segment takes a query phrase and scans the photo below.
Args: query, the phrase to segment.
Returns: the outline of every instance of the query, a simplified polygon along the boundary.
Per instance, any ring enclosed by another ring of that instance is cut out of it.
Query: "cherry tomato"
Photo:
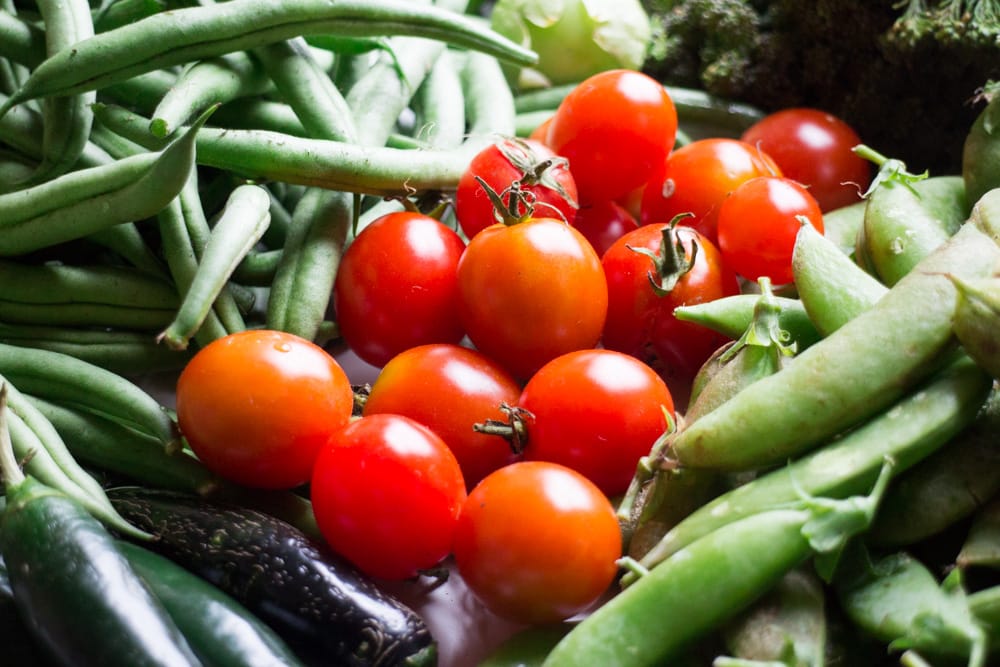
[[[675,143],[677,127],[677,114],[673,101],[662,85],[650,76],[636,71],[617,69],[598,73],[582,81],[563,100],[556,111],[548,131],[548,144],[555,152],[568,158],[582,203],[618,198],[644,183],[663,162]]]
[[[805,108],[790,108],[770,114],[746,130],[740,139],[763,149],[780,167],[783,175],[806,185],[824,212],[859,201],[861,193],[867,189],[872,177],[872,164],[854,153],[852,149],[861,143],[861,139],[851,126],[834,115],[817,109]]]
[[[582,474],[609,496],[624,492],[634,475],[639,458],[648,454],[655,441],[668,429],[668,419],[664,411],[673,415],[674,403],[667,385],[649,366],[629,355],[606,349],[591,349],[567,353],[549,362],[536,372],[524,387],[518,406],[529,413],[526,417],[527,443],[524,450],[524,460],[543,460],[562,464]]]
[[[335,433],[318,453],[310,487],[310,493],[316,520],[322,535],[332,548],[371,576],[389,580],[407,579],[437,565],[450,554],[456,522],[466,495],[466,487],[457,460],[442,440],[428,428],[405,416],[389,414],[363,416]]]
[[[751,144],[728,138],[708,138],[690,142],[671,153],[647,182],[641,203],[640,224],[667,223],[679,214],[693,214],[693,218],[686,220],[685,224],[694,228],[713,243],[717,242],[717,216],[722,200],[740,184],[752,178],[765,175],[780,175],[780,169],[766,154]]]
[[[791,261],[796,236],[802,224],[798,216],[804,216],[820,233],[824,231],[823,216],[818,203],[804,186],[788,178],[772,177],[760,177],[746,182],[735,190],[721,206],[719,217],[719,247],[724,261],[747,280],[755,281],[762,276],[768,276],[775,285],[789,283],[793,280]]]
[[[466,244],[457,233],[434,218],[419,213],[406,211],[388,214],[374,221],[360,232],[345,252],[338,269],[334,289],[334,307],[340,332],[346,342],[361,359],[375,366],[381,366],[398,353],[412,346],[435,342],[458,343],[465,334],[457,315],[457,264]]]
[[[179,427],[195,454],[211,470],[222,477],[254,488],[287,489],[307,483],[317,454],[330,435],[350,421],[353,405],[353,393],[348,377],[333,357],[314,343],[285,332],[266,330],[248,330],[217,339],[199,350],[180,373],[176,389],[176,408]]]
[[[483,230],[470,241],[459,263],[458,272],[460,293],[459,314],[463,325],[475,347],[501,364],[519,380],[525,380],[546,362],[568,351],[593,347],[601,336],[607,309],[607,285],[598,255],[580,232],[562,221],[549,218],[533,218],[516,224],[495,224]]]
[[[610,200],[604,200],[584,205],[578,210],[573,226],[581,232],[590,242],[599,256],[603,254],[614,242],[626,233],[635,229],[639,226],[635,219],[622,205]]]
[[[458,182],[455,198],[455,215],[463,232],[469,239],[486,227],[497,222],[495,205],[483,186],[475,177],[480,178],[510,206],[510,195],[505,193],[516,180],[520,191],[528,198],[540,215],[562,219],[571,224],[576,216],[577,189],[566,160],[557,156],[554,152],[542,143],[528,139],[507,138],[480,151],[472,160]],[[527,213],[527,206],[516,198],[513,204],[517,218]]]
[[[683,403],[695,374],[712,353],[728,339],[700,325],[679,320],[672,313],[677,306],[706,302],[738,293],[739,285],[735,274],[724,261],[716,246],[692,228],[683,225],[651,224],[642,226],[619,239],[602,257],[609,293],[608,314],[602,340],[604,347],[634,356],[652,366],[665,380],[676,398]],[[653,287],[651,278],[667,290],[664,294]]]
[[[561,465],[536,461],[514,463],[490,474],[471,491],[459,517],[455,535],[454,553],[457,570],[471,591],[495,614],[521,623],[540,624],[560,621],[583,611],[597,601],[609,588],[617,572],[616,560],[621,556],[621,535],[613,507],[607,498],[583,476]]]
[[[506,416],[500,409],[501,404],[516,405],[522,388],[508,372],[497,363],[478,351],[452,344],[429,344],[404,351],[388,362],[381,370],[372,386],[363,409],[363,414],[393,413],[405,415],[430,428],[446,442],[461,466],[467,486],[471,488],[488,473],[516,459],[512,449],[502,438],[473,431],[473,426],[491,420],[503,420]]]

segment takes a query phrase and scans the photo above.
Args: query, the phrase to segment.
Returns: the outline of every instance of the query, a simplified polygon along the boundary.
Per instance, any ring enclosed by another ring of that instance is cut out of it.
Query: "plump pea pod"
[[[965,659],[970,667],[980,667],[986,664],[988,642],[984,630],[973,617],[963,589],[960,570],[955,570],[941,583],[922,562],[905,552],[896,552],[872,562],[864,555],[857,557],[861,562],[838,573],[833,585],[841,606],[852,621],[887,645],[890,650],[915,650],[921,655]]]
[[[427,190],[454,190],[469,161],[476,151],[476,145],[467,142],[457,149],[416,151],[383,147],[366,147],[350,143],[301,137],[265,130],[245,130],[204,127],[199,131],[196,140],[198,164],[223,170],[254,181],[276,181],[298,185],[318,186],[326,189],[382,196],[408,196]],[[157,149],[160,141],[146,131],[149,120],[119,107],[106,105],[95,108],[95,114],[109,128],[150,149]]]
[[[259,63],[247,54],[242,52],[223,55],[194,63],[180,74],[174,84],[163,96],[152,113],[150,132],[157,137],[166,137],[213,105],[266,92],[270,84]]]
[[[253,667],[299,667],[303,664],[279,636],[244,606],[215,586],[167,558],[132,543],[118,541],[117,546],[131,566],[147,585],[185,637],[194,652],[205,664]]]
[[[448,10],[407,2],[384,0],[377,2],[348,0],[332,3],[313,0],[287,0],[283,2],[262,4],[254,0],[232,0],[224,3],[164,12],[95,36],[78,44],[73,50],[53,55],[35,68],[26,84],[0,108],[0,116],[12,105],[40,97],[97,89],[145,72],[310,34],[340,34],[348,36],[376,36],[396,33],[438,40],[487,53],[525,66],[537,60],[536,54],[499,35],[480,22]]]
[[[892,407],[849,432],[785,466],[776,469],[725,493],[700,507],[666,534],[639,562],[649,569],[704,536],[728,524],[759,512],[781,507],[795,499],[800,490],[813,495],[843,497],[860,492],[872,483],[886,457],[895,461],[893,474],[898,475],[936,451],[973,422],[990,392],[991,380],[971,360],[961,359],[942,371]],[[627,585],[631,579],[627,573],[622,582]]]
[[[965,569],[982,567],[995,569],[1000,567],[1000,498],[994,497],[978,510],[973,518],[968,532],[956,558],[956,565],[960,568]]]
[[[78,93],[49,97],[42,101],[43,125],[43,159],[36,172],[24,185],[40,183],[67,172],[81,155],[88,140],[94,116],[90,106],[97,100],[94,91],[82,91]],[[47,53],[50,57],[64,50],[72,50],[80,41],[95,35],[88,0],[39,0],[38,4],[45,27]]]
[[[0,56],[22,65],[32,68],[41,63],[47,56],[46,36],[44,31],[35,24],[25,21],[8,11],[0,11]]]
[[[40,185],[0,196],[0,255],[17,255],[85,236],[105,227],[150,217],[164,208],[180,191],[194,165],[195,136],[207,117],[207,113],[152,160],[136,156],[137,161],[124,167],[121,159],[114,165],[69,173]]]
[[[790,571],[778,581],[773,589],[726,625],[721,631],[730,655],[717,657],[711,667],[746,667],[770,665],[790,667],[822,667],[826,664],[827,638],[826,598],[824,586],[815,573],[805,568],[798,568]]]
[[[33,634],[65,665],[156,665],[186,667],[201,665],[179,630],[119,551],[111,535],[81,504],[19,471],[5,423],[7,410],[0,398],[0,462],[7,503],[0,522],[0,553],[7,565],[12,592]]]
[[[861,313],[867,310],[887,293],[888,287],[862,269],[838,248],[834,241],[820,233],[810,225],[803,225],[797,233],[792,258],[793,275],[798,296],[815,327],[823,336],[827,336]]]
[[[158,338],[174,349],[185,349],[190,339],[200,328],[239,262],[260,239],[270,220],[270,194],[260,186],[247,184],[237,187],[232,193],[205,246],[195,274],[185,293],[175,318]]]
[[[985,86],[981,99],[987,101],[966,136],[963,146],[961,173],[969,201],[975,201],[989,190],[1000,186],[1000,83],[992,82]]]
[[[747,293],[728,296],[701,303],[675,307],[674,316],[681,320],[696,323],[735,339],[739,338],[750,324],[758,298],[756,294]],[[797,350],[801,351],[818,341],[822,337],[811,320],[800,299],[775,295],[774,301],[778,309],[779,326],[789,334],[790,342],[794,342]]]
[[[901,183],[891,180],[883,182],[868,195],[862,233],[867,255],[882,282],[891,286],[909,272],[924,257],[953,235],[967,218],[971,204],[967,202],[964,184],[960,176],[937,176],[911,183]]]
[[[848,538],[866,528],[888,481],[888,463],[870,495],[836,501],[819,498],[803,498],[784,509],[761,512],[717,529],[653,568],[586,617],[557,644],[543,663],[544,667],[600,665],[604,667],[665,664],[686,645],[718,629],[768,591],[791,570],[817,555],[830,559],[822,568],[831,566]]]
[[[908,547],[939,533],[973,514],[1000,491],[1000,453],[996,446],[997,435],[1000,431],[1000,393],[994,389],[971,425],[953,438],[943,447],[894,481],[866,538],[868,543],[883,549]]]
[[[124,377],[70,356],[51,351],[0,344],[0,373],[22,392],[68,405],[72,405],[107,417],[155,438],[165,446],[176,448],[179,444],[179,434],[176,423],[161,404],[151,395],[134,383]]]
[[[953,273],[969,279],[989,274],[1000,260],[1000,249],[995,240],[1000,230],[1000,216],[973,213],[972,220],[881,298],[876,304],[797,356],[795,363],[736,396],[680,432],[672,444],[672,454],[681,465],[737,470],[759,468],[784,462],[811,449],[890,406],[943,362],[955,346],[951,321],[959,292],[943,273]],[[997,205],[983,200],[985,210]],[[993,196],[1000,203],[1000,189]]]
[[[965,351],[970,356],[995,378],[1000,378],[1000,341],[997,336],[998,328],[1000,324],[1000,275],[973,280],[964,280],[952,274],[948,275],[959,290],[960,297],[955,311],[953,324],[955,334]]]
[[[845,255],[854,259],[857,238],[864,222],[864,216],[866,201],[862,200],[824,213],[823,218],[824,235],[837,245]]]

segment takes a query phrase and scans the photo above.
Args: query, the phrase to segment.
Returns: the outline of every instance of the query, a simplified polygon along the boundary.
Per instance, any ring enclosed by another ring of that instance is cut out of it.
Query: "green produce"
[[[997,101],[1000,93],[1000,81],[991,81],[984,85],[980,98],[986,102],[986,106],[979,113],[965,138],[962,150],[961,175],[970,200],[974,201],[989,190],[1000,186],[1000,102]]]
[[[245,507],[205,501],[189,495],[132,487],[109,490],[114,505],[123,514],[159,537],[147,546],[215,584],[274,628],[290,646],[307,660],[311,657],[346,666],[385,663],[428,665],[436,660],[436,644],[420,617],[345,562],[286,523]]]
[[[958,288],[960,297],[954,315],[954,333],[967,353],[995,378],[1000,378],[1000,341],[997,336],[997,326],[1000,315],[1000,275],[994,274],[993,276],[976,280],[964,280],[954,275],[949,276]]]
[[[758,295],[744,293],[695,304],[680,306],[674,309],[674,315],[681,320],[697,323],[735,339],[740,337],[750,324],[758,299]],[[820,340],[821,336],[810,318],[801,300],[797,298],[774,296],[773,302],[777,309],[779,327],[789,335],[789,343],[794,342],[797,350],[801,351]]]
[[[31,619],[30,630],[62,664],[85,665],[172,665],[188,667],[200,665],[180,631],[121,554],[111,534],[79,504],[59,492],[20,472],[7,433],[6,385],[0,389],[0,460],[7,504],[0,525],[0,551],[7,566],[11,589],[23,616]],[[115,642],[95,641],[95,638],[114,636]]]

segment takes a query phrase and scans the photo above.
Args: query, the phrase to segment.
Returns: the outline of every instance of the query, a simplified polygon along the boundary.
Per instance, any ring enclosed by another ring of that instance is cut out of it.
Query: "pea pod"
[[[761,512],[717,529],[641,575],[633,584],[610,599],[574,627],[552,650],[542,667],[601,665],[605,667],[665,664],[686,645],[707,636],[771,589],[784,575],[817,554],[835,558],[849,536],[865,529],[888,482],[887,464],[869,496],[837,501],[809,497],[788,508]]]
[[[674,309],[674,314],[678,319],[696,323],[735,339],[739,338],[750,324],[758,296],[754,294],[746,293],[723,297],[702,303],[680,306]],[[778,309],[779,327],[789,334],[790,342],[794,342],[800,352],[822,338],[800,299],[775,295],[774,301]]]
[[[993,188],[1000,187],[1000,83],[990,82],[985,86],[981,97],[986,103],[973,123],[963,143],[962,161],[961,165],[963,181],[970,201],[974,201]]]
[[[19,471],[7,430],[5,396],[0,388],[0,462],[7,501],[0,526],[0,553],[7,565],[12,590],[20,610],[31,622],[32,633],[64,664],[85,665],[166,665],[185,667],[200,665],[181,633],[116,548],[113,536],[76,502]]]
[[[993,209],[1000,205],[1000,189],[981,199],[971,221],[890,290],[876,304],[797,356],[796,363],[757,383],[752,391],[744,391],[681,431],[672,443],[672,454],[681,465],[737,470],[759,468],[784,462],[811,449],[890,406],[911,387],[939,367],[955,347],[951,321],[959,292],[943,273],[953,273],[969,278],[990,274],[1000,259],[1000,248],[994,240],[1000,236],[1000,216]]]
[[[964,350],[995,378],[1000,378],[1000,346],[996,337],[997,326],[1000,321],[1000,276],[996,275],[976,280],[965,280],[952,274],[948,274],[959,290],[960,297],[955,312],[953,325],[955,333]]]
[[[978,510],[973,518],[968,532],[961,546],[956,558],[956,565],[961,569],[978,568],[1000,568],[1000,498],[994,497]],[[996,617],[1000,624],[1000,616]]]
[[[866,201],[862,200],[824,213],[823,218],[824,235],[828,238],[846,255],[853,260],[858,236],[864,222],[864,217]]]

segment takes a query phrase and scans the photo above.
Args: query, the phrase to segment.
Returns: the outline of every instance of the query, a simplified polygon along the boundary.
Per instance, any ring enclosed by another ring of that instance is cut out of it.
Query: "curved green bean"
[[[32,68],[41,63],[47,56],[46,38],[45,33],[42,29],[28,22],[22,20],[8,11],[0,11],[0,56],[16,63]]]
[[[523,65],[534,64],[537,55],[501,36],[479,21],[448,10],[396,0],[343,0],[333,3],[316,0],[286,0],[282,2],[262,3],[252,0],[231,0],[223,3],[164,12],[91,37],[72,49],[51,56],[36,67],[23,87],[0,107],[0,115],[15,104],[40,97],[97,89],[149,71],[310,34],[339,34],[347,36],[375,36],[395,33],[440,40],[454,45],[483,51],[499,58]]]
[[[455,55],[451,50],[444,50],[434,62],[430,71],[417,91],[413,101],[417,116],[415,137],[427,142],[428,146],[447,149],[460,146],[464,139],[466,123],[464,95]]]

